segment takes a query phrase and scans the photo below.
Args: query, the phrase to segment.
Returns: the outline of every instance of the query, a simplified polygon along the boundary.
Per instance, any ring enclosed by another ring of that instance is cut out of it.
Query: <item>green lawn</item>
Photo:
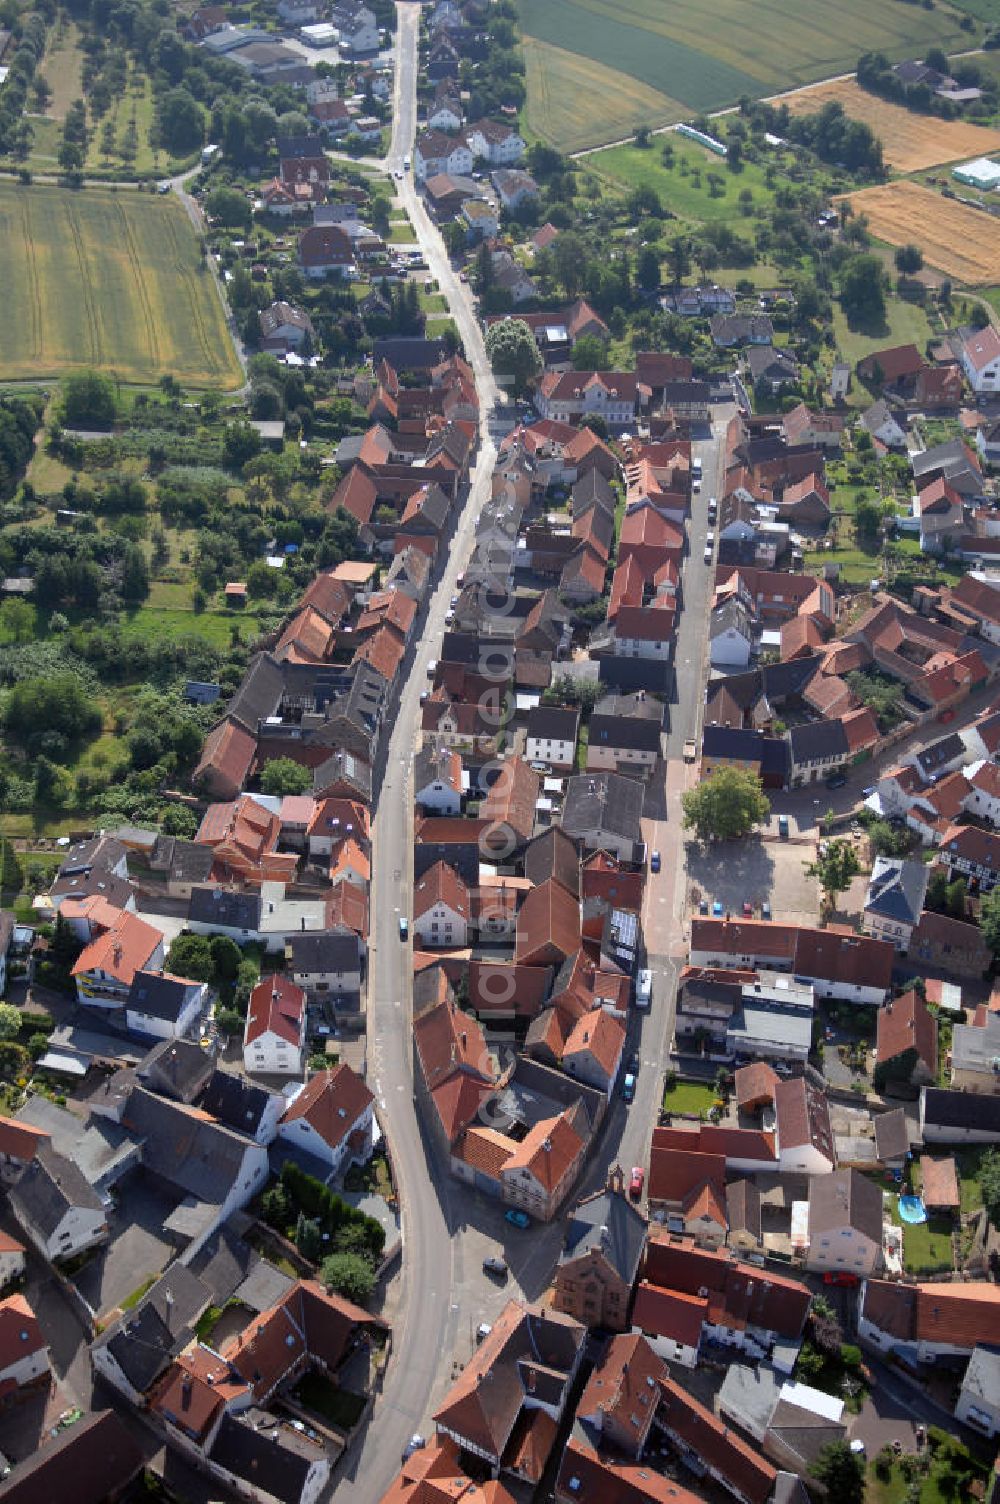
[[[665,1090],[663,1101],[663,1111],[669,1113],[707,1114],[718,1098],[714,1084],[678,1080],[673,1086]]]
[[[949,1217],[930,1217],[924,1224],[908,1224],[903,1222],[899,1214],[898,1196],[891,1196],[889,1205],[892,1222],[903,1229],[903,1261],[906,1272],[912,1274],[923,1274],[949,1270],[953,1268],[952,1223]]]
[[[761,206],[773,201],[773,192],[766,187],[764,167],[747,161],[740,172],[730,172],[725,161],[697,143],[671,132],[668,136],[653,138],[649,147],[617,146],[593,154],[587,158],[587,167],[601,178],[630,190],[637,187],[655,189],[665,207],[678,217],[700,222],[735,221],[734,230],[743,222],[748,237],[752,239],[753,218],[742,216],[738,198],[743,191],[752,192],[754,204]],[[668,168],[663,162],[663,148],[668,145],[673,153],[673,165]],[[722,182],[708,183],[709,174]]]
[[[160,609],[145,606],[122,616],[124,636],[144,641],[159,641],[180,636],[198,636],[217,648],[228,648],[233,628],[238,626],[243,641],[250,641],[260,634],[260,617],[236,611],[222,612]]]
[[[838,303],[834,303],[833,326],[839,352],[852,367],[873,351],[913,342],[922,353],[927,342],[933,336],[926,311],[920,306],[892,296],[887,305],[887,323],[882,329],[867,331],[850,328]],[[859,405],[867,405],[869,400],[863,387],[855,380],[852,396]]]

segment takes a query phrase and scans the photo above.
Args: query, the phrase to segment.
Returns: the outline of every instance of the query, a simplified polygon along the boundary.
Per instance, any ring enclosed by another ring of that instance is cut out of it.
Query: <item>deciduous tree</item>
[[[754,827],[768,818],[770,806],[759,777],[744,769],[724,767],[718,769],[694,788],[685,792],[682,797],[684,829],[694,829],[700,840],[725,840],[746,836]]]

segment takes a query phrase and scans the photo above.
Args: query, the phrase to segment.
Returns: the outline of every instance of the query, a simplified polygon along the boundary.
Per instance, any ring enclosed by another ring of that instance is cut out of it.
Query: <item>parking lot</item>
[[[109,1242],[95,1252],[75,1277],[75,1283],[92,1310],[99,1316],[112,1310],[151,1278],[160,1274],[175,1256],[176,1250],[162,1227],[174,1208],[176,1198],[170,1198],[155,1189],[138,1173],[121,1182],[116,1192],[117,1206],[109,1213]]]
[[[732,917],[742,917],[744,901],[750,903],[757,918],[761,917],[761,904],[769,903],[773,919],[787,922],[815,925],[818,921],[820,894],[816,880],[806,875],[805,868],[814,857],[814,844],[771,839],[752,838],[742,842],[727,842],[704,846],[692,842],[687,844],[688,908],[696,913],[700,899],[707,901],[710,914],[715,903]]]

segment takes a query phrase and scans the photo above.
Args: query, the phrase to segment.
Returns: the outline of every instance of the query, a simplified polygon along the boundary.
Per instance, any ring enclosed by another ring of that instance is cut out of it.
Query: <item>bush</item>
[[[370,1299],[374,1289],[375,1278],[370,1265],[364,1258],[352,1253],[335,1253],[326,1258],[321,1266],[320,1277],[328,1289],[362,1306]]]

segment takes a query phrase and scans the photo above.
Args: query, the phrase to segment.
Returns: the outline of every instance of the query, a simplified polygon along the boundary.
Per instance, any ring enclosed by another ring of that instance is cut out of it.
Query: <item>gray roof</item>
[[[713,639],[730,630],[735,630],[748,639],[752,637],[750,612],[741,600],[732,598],[713,610],[710,617],[710,635]]]
[[[207,1203],[221,1206],[243,1170],[248,1141],[222,1125],[200,1118],[180,1105],[155,1095],[141,1087],[135,1087],[130,1095],[123,1114],[123,1123],[141,1141],[144,1166],[177,1188]]]
[[[540,704],[529,712],[527,719],[527,736],[534,738],[575,742],[581,713],[577,707],[565,707]]]
[[[191,1339],[194,1324],[211,1302],[211,1290],[178,1260],[150,1289],[137,1306],[97,1339],[94,1345],[104,1347],[112,1354],[134,1388],[143,1394],[168,1365],[171,1360]]]
[[[71,1161],[91,1186],[100,1183],[119,1162],[131,1155],[132,1145],[129,1136],[114,1122],[102,1116],[91,1116],[84,1122],[73,1113],[44,1097],[32,1094],[15,1115],[15,1120],[43,1130],[50,1135],[52,1147],[56,1153]]]
[[[214,859],[213,849],[209,846],[171,836],[160,835],[154,847],[150,864],[154,870],[162,870],[167,872],[169,880],[181,882],[206,883],[209,878]]]
[[[261,896],[259,892],[239,892],[221,888],[214,885],[197,885],[192,888],[188,920],[219,929],[230,928],[251,931],[258,931],[261,911]]]
[[[371,766],[344,749],[338,749],[315,769],[313,776],[313,784],[314,792],[320,791],[339,781],[347,782],[356,788],[359,794],[366,802],[370,801],[372,790]]]
[[[73,1504],[106,1504],[107,1500],[125,1497],[127,1487],[144,1465],[143,1451],[132,1432],[113,1410],[104,1410],[87,1414],[63,1431],[56,1427],[56,1437],[45,1436],[44,1445],[17,1464],[0,1485],[0,1496],[6,1504],[50,1504],[54,1500],[73,1500]]]
[[[563,827],[569,835],[584,836],[591,830],[604,830],[622,839],[641,842],[641,819],[643,803],[643,788],[637,781],[615,774],[579,774],[568,780],[563,817]]]
[[[443,341],[416,337],[394,337],[378,340],[374,343],[373,358],[376,368],[383,359],[398,372],[407,371],[427,371],[440,364],[447,354],[446,347]]]
[[[226,1224],[216,1230],[190,1261],[188,1267],[209,1290],[212,1304],[223,1306],[248,1277],[257,1265],[264,1261]]]
[[[226,1126],[249,1137],[254,1137],[273,1095],[264,1088],[249,1081],[245,1078],[216,1068],[198,1105]]]
[[[797,378],[799,367],[795,359],[787,352],[768,346],[755,345],[750,347],[746,357],[753,381],[761,379],[791,381]]]
[[[261,653],[252,660],[240,685],[229,704],[228,715],[241,724],[253,734],[257,733],[259,721],[276,713],[281,703],[284,681],[282,666],[269,654]]]
[[[813,1463],[825,1447],[834,1441],[841,1440],[846,1434],[846,1427],[841,1423],[835,1422],[800,1407],[780,1397],[771,1417],[769,1429],[778,1435],[782,1444],[793,1452],[802,1462],[805,1470]]]
[[[900,1107],[874,1117],[875,1142],[877,1157],[884,1163],[904,1158],[910,1149],[909,1133],[904,1109]]]
[[[878,856],[875,861],[868,888],[864,907],[866,911],[900,923],[916,924],[922,911],[929,878],[929,868],[923,863],[897,858]]]
[[[784,1007],[772,1001],[758,1000],[747,997],[734,1011],[727,1025],[727,1035],[735,1049],[755,1054],[760,1045],[783,1044],[794,1050],[808,1050],[812,1033],[812,1013],[797,1006]]]
[[[101,834],[70,846],[58,869],[61,877],[98,869],[108,870],[118,865],[126,855],[126,849],[121,842],[110,836]]]
[[[19,1219],[37,1230],[46,1239],[56,1230],[66,1213],[73,1207],[99,1212],[103,1210],[102,1200],[76,1165],[47,1145],[43,1144],[19,1181],[9,1192],[10,1200]]]
[[[854,1169],[840,1169],[830,1173],[811,1176],[809,1190],[809,1239],[849,1227],[861,1233],[880,1247],[882,1239],[883,1213],[882,1192],[874,1182]]]
[[[211,1461],[242,1481],[246,1487],[266,1494],[286,1504],[298,1504],[310,1469],[324,1454],[318,1445],[312,1444],[269,1412],[251,1408],[238,1417],[225,1412],[208,1454]]]
[[[1000,1139],[1000,1097],[981,1093],[972,1093],[927,1086],[922,1092],[922,1122],[927,1125],[945,1129],[953,1128],[960,1131],[970,1129],[993,1133]]]
[[[142,1083],[157,1093],[180,1101],[191,1102],[204,1087],[213,1069],[214,1055],[192,1041],[177,1039],[166,1039],[154,1046],[139,1062],[135,1070],[135,1077]]]
[[[83,899],[94,895],[102,897],[117,908],[125,908],[134,892],[130,881],[103,867],[96,866],[91,869],[58,876],[51,886],[50,895],[61,902],[69,898]]]
[[[965,744],[959,733],[952,732],[936,740],[914,754],[914,762],[924,778],[929,777],[956,758],[965,758]]]
[[[798,765],[823,758],[847,757],[849,750],[847,738],[841,720],[818,720],[813,722],[794,726],[789,730],[788,736],[793,762]]]
[[[575,520],[583,515],[593,506],[598,506],[613,518],[616,505],[615,494],[610,483],[597,468],[593,467],[573,485],[571,493],[573,516]]]
[[[952,1063],[954,1068],[989,1074],[1000,1074],[1000,1014],[989,1012],[983,1027],[966,1024],[956,1024],[953,1031],[952,1048]]]
[[[130,989],[126,1006],[130,1010],[175,1024],[190,998],[191,990],[199,988],[202,984],[159,972],[140,970],[135,973]]]
[[[356,971],[360,963],[360,941],[357,934],[342,925],[325,931],[296,932],[289,937],[292,956],[291,966],[294,971],[308,973]]]
[[[725,1377],[718,1394],[720,1411],[731,1416],[738,1416],[752,1432],[764,1432],[777,1404],[784,1378],[772,1368],[763,1364],[754,1368],[738,1363],[730,1363],[725,1369]]]
[[[742,762],[763,761],[765,738],[761,732],[741,727],[722,726],[708,723],[703,729],[702,750],[704,757],[713,759],[718,758],[737,759]]]
[[[635,1279],[645,1246],[647,1227],[645,1220],[625,1195],[606,1189],[579,1203],[569,1217],[563,1251],[560,1256],[560,1264],[586,1256],[595,1248],[601,1248],[606,1259],[625,1283],[631,1286]]]
[[[962,1385],[962,1389],[988,1402],[991,1406],[995,1406],[1000,1396],[1000,1346],[977,1346],[970,1357]]]

